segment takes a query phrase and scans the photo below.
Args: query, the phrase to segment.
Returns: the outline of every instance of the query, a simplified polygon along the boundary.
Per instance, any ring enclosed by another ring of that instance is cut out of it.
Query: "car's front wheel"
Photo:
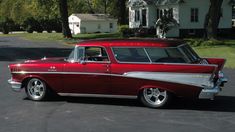
[[[165,90],[164,90],[157,88],[145,88],[140,94],[140,100],[145,106],[153,108],[162,108],[164,107],[170,102],[171,98],[171,94]]]
[[[29,99],[36,101],[40,101],[45,100],[45,99],[49,92],[49,88],[48,90],[47,86],[44,81],[41,80],[37,78],[31,78],[27,83],[25,89],[27,95]]]

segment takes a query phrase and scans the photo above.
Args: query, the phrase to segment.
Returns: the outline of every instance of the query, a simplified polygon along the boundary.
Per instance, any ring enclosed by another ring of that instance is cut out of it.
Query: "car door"
[[[110,69],[109,71],[110,62],[107,56],[105,49],[102,47],[77,47],[75,55],[75,57],[77,61],[73,62],[69,62],[64,66],[64,70],[66,74],[64,76],[64,88],[66,92],[71,93],[94,94],[106,94],[109,92],[108,89],[109,84],[108,83],[110,79]],[[98,50],[103,51],[98,54],[97,55],[98,51],[95,50]]]

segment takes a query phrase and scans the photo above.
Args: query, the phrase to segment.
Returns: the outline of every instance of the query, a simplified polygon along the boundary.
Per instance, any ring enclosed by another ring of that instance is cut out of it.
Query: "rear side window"
[[[152,61],[153,62],[158,62],[161,58],[165,58],[169,56],[168,55],[165,49],[161,48],[146,48],[146,50],[148,54]]]
[[[150,61],[144,49],[145,48],[118,48],[120,47],[116,48],[117,47],[113,48],[112,49],[116,59],[120,62],[150,62]]]
[[[178,48],[146,48],[146,50],[149,56],[153,63],[154,62],[158,62],[175,63],[185,63],[187,60],[187,58],[182,54]]]

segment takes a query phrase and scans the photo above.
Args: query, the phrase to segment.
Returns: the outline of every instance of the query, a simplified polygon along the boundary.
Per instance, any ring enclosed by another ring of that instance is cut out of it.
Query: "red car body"
[[[82,42],[76,45],[74,50],[68,59],[62,58],[45,58],[38,60],[29,60],[22,63],[9,65],[12,77],[9,81],[13,90],[18,91],[27,86],[28,81],[32,78],[36,78],[41,80],[53,91],[61,95],[89,94],[102,95],[138,96],[144,89],[153,88],[157,88],[163,90],[180,97],[201,98],[213,99],[215,95],[221,91],[221,87],[227,80],[221,72],[226,60],[219,58],[200,58],[184,41],[176,40],[109,40],[95,40]],[[164,58],[159,58],[165,54],[170,54]],[[152,58],[157,58],[155,63]],[[89,60],[93,54],[93,60]],[[92,54],[87,56],[86,53]],[[172,53],[172,57],[168,56]],[[158,56],[153,53],[159,54]],[[163,54],[163,49],[165,50]],[[186,54],[191,54],[190,56]],[[99,60],[101,58],[104,60]]]

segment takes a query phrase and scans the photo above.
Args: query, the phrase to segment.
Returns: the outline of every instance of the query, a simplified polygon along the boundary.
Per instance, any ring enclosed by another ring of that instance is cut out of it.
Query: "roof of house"
[[[157,5],[164,5],[175,4],[184,3],[184,0],[152,0],[157,2],[154,3]]]
[[[117,19],[115,19],[106,14],[73,14],[71,15],[76,16],[83,21],[117,21]]]
[[[166,5],[175,4],[184,3],[184,0],[137,0],[133,1],[129,1],[127,5],[130,7],[138,6],[153,5],[153,4],[158,5]]]

